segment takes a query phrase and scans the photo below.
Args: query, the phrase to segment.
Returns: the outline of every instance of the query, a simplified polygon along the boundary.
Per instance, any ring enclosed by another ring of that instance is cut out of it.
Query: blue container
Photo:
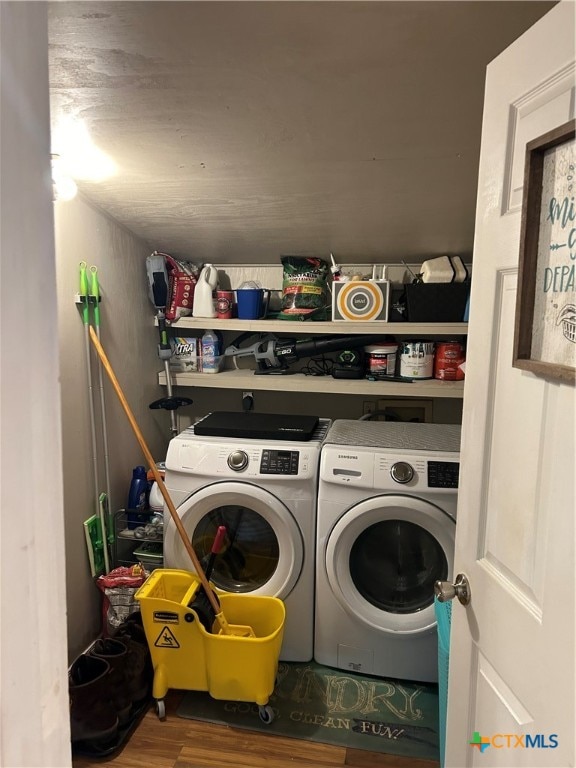
[[[133,529],[141,525],[142,515],[148,508],[148,494],[149,488],[146,469],[144,466],[138,466],[133,469],[133,474],[128,495],[127,516],[128,528]]]
[[[441,603],[435,596],[434,603],[438,635],[438,682],[439,704],[439,730],[440,764],[442,768],[445,766],[445,749],[449,669],[449,656],[452,602]]]

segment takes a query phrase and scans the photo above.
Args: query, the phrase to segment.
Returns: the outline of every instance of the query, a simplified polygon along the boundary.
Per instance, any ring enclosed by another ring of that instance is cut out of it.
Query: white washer
[[[227,535],[223,549],[216,559],[211,581],[224,591],[275,596],[285,601],[286,618],[280,659],[286,661],[310,661],[313,653],[314,565],[317,483],[321,447],[330,426],[330,420],[321,419],[312,437],[307,442],[202,436],[194,435],[194,427],[188,428],[170,442],[166,459],[166,487],[204,568],[218,525],[227,525]],[[164,547],[164,567],[194,570],[172,518],[165,522]]]
[[[331,428],[321,454],[318,501],[314,659],[320,663],[337,668],[385,677],[432,682],[438,681],[437,640],[433,588],[435,580],[452,580],[459,462],[460,426],[450,425],[337,420]]]

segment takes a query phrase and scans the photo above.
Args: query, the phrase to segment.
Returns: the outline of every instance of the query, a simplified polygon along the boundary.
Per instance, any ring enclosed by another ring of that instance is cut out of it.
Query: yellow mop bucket
[[[208,691],[213,698],[257,703],[262,721],[271,722],[273,715],[271,707],[266,706],[274,688],[285,621],[285,606],[279,598],[217,592],[222,611],[232,624],[249,625],[254,633],[249,636],[207,632],[192,605],[201,583],[196,575],[188,571],[173,569],[156,569],[136,593],[135,598],[140,604],[143,623],[154,669],[153,696],[156,700],[158,716],[163,719],[165,715],[163,699],[169,689]]]

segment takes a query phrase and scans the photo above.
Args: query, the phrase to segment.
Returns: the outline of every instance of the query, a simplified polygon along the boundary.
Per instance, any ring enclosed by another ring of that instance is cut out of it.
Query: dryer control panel
[[[369,447],[356,447],[328,445],[322,450],[320,470],[320,479],[325,483],[345,485],[349,487],[374,489],[384,492],[392,490],[401,492],[434,490],[456,494],[458,488],[459,466],[459,457],[458,453],[402,451],[396,449],[392,453],[376,451]]]

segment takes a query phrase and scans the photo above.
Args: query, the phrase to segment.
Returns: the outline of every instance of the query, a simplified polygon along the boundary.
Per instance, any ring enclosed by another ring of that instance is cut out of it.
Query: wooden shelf
[[[250,368],[238,368],[215,374],[189,373],[172,373],[171,382],[174,386],[222,389],[237,389],[340,394],[382,397],[391,396],[438,398],[463,398],[464,382],[447,382],[434,379],[410,382],[396,381],[375,381],[347,379],[335,379],[329,376],[307,376],[301,373],[285,375],[272,374],[256,375]],[[467,335],[468,323],[401,323],[332,321],[320,322],[285,321],[268,319],[254,320],[195,318],[186,317],[168,326],[178,332],[195,331],[200,335],[208,328],[213,330],[243,332],[282,334],[291,337],[306,337],[314,335],[374,335],[376,342],[378,337],[395,336],[416,339],[424,337],[439,337],[447,340]],[[160,385],[166,385],[165,371],[161,371],[158,375]]]
[[[466,335],[468,331],[468,323],[390,323],[378,321],[372,322],[352,322],[340,321],[312,322],[272,320],[240,320],[236,319],[226,320],[187,317],[170,324],[169,328],[180,330],[195,330],[203,332],[208,328],[224,332],[228,331],[281,333],[293,336],[302,336],[332,334],[352,335],[365,334],[403,336],[410,338],[416,338],[428,335],[450,337]]]
[[[237,369],[214,374],[190,373],[172,373],[171,380],[173,385],[180,386],[225,389],[235,389],[322,393],[356,395],[369,395],[377,397],[395,396],[437,398],[463,398],[464,382],[452,382],[433,379],[409,382],[385,381],[369,381],[365,379],[335,379],[330,376],[308,376],[300,374],[279,375],[275,374],[255,375],[253,371]],[[166,377],[164,371],[158,374],[159,383],[166,386]]]

